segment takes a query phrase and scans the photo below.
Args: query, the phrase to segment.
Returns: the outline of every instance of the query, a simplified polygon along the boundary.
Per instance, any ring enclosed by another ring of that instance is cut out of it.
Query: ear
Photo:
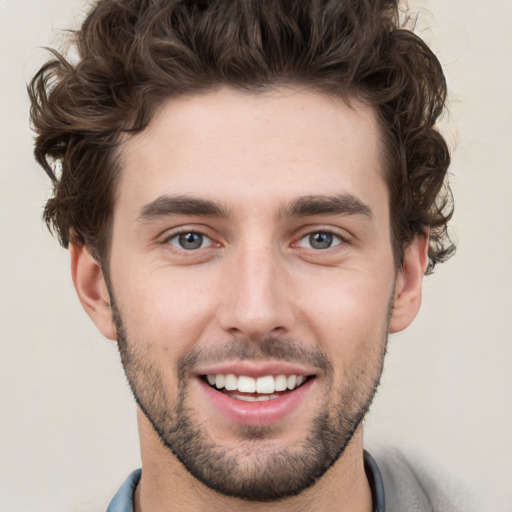
[[[421,303],[423,278],[428,260],[428,235],[415,235],[414,239],[405,251],[403,266],[397,277],[395,288],[394,304],[391,316],[389,329],[390,333],[400,332],[410,325],[418,313]]]
[[[102,334],[107,338],[113,340],[117,340],[116,330],[114,324],[110,307],[110,298],[102,270],[99,264],[93,257],[85,245],[81,245],[70,243],[71,268],[73,282],[80,301],[85,310]]]

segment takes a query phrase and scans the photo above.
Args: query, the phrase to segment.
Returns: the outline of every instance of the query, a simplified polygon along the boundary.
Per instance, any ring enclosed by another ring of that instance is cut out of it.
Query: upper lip
[[[283,362],[273,362],[239,361],[237,362],[228,362],[215,364],[210,366],[205,365],[195,370],[194,373],[196,376],[226,374],[242,375],[256,378],[268,375],[300,375],[305,377],[317,374],[317,369],[291,363]]]

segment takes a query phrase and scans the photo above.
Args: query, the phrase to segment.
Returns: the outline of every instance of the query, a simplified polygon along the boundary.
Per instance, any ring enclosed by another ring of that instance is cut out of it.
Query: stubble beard
[[[192,476],[211,489],[223,495],[258,502],[275,501],[297,495],[311,486],[340,458],[369,409],[379,384],[386,350],[389,319],[379,341],[381,349],[375,361],[360,361],[345,384],[333,390],[333,367],[321,350],[304,349],[296,342],[287,338],[268,338],[257,345],[234,339],[214,355],[232,356],[236,353],[240,359],[272,359],[309,362],[322,367],[328,384],[325,396],[335,398],[325,402],[325,408],[320,408],[302,445],[291,448],[279,446],[272,439],[280,433],[272,426],[238,426],[239,442],[227,448],[218,444],[205,425],[196,420],[189,400],[190,370],[201,356],[209,359],[213,355],[195,352],[187,354],[179,360],[175,369],[178,391],[177,399],[170,399],[163,374],[140,347],[136,340],[129,340],[119,311],[110,290],[112,313],[117,332],[120,355],[127,379],[136,401],[163,443]]]

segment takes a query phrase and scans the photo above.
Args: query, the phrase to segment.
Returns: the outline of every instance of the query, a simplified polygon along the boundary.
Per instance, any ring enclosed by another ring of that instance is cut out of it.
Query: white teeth
[[[274,392],[275,388],[274,382],[274,378],[273,377],[269,375],[270,376],[259,377],[256,381],[256,393],[270,394]]]
[[[238,381],[238,391],[248,393],[252,393],[256,392],[256,381],[253,377],[243,376],[239,376]]]
[[[227,374],[225,377],[225,389],[228,390],[236,390],[238,387],[238,381],[237,377],[233,374]]]
[[[215,383],[215,384],[218,389],[222,389],[224,387],[225,383],[225,376],[221,374],[217,374],[215,377],[216,382]]]
[[[252,402],[259,401],[265,401],[272,400],[276,398],[279,398],[279,395],[271,394],[270,395],[266,394],[256,396],[242,395],[238,395],[234,394],[236,395],[231,395],[232,397],[242,401],[248,401]]]
[[[278,375],[275,379],[275,391],[283,391],[287,389],[287,379],[285,375]]]
[[[233,374],[209,374],[206,377],[209,384],[219,389],[225,388],[228,391],[238,391],[242,393],[257,393],[263,395],[262,400],[266,400],[268,396],[276,392],[295,389],[304,383],[305,377],[301,375],[276,375],[278,376],[267,375],[256,378],[243,375],[237,376]],[[250,397],[252,401],[256,397]]]

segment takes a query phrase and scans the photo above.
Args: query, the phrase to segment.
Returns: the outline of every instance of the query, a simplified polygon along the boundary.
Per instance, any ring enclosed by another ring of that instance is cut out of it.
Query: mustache
[[[220,363],[229,360],[279,360],[298,364],[311,365],[326,373],[332,371],[332,365],[324,352],[318,348],[306,347],[293,338],[269,336],[259,342],[243,339],[234,338],[221,345],[216,344],[206,347],[192,349],[177,361],[177,373],[180,380],[190,374],[194,368],[199,365]]]

